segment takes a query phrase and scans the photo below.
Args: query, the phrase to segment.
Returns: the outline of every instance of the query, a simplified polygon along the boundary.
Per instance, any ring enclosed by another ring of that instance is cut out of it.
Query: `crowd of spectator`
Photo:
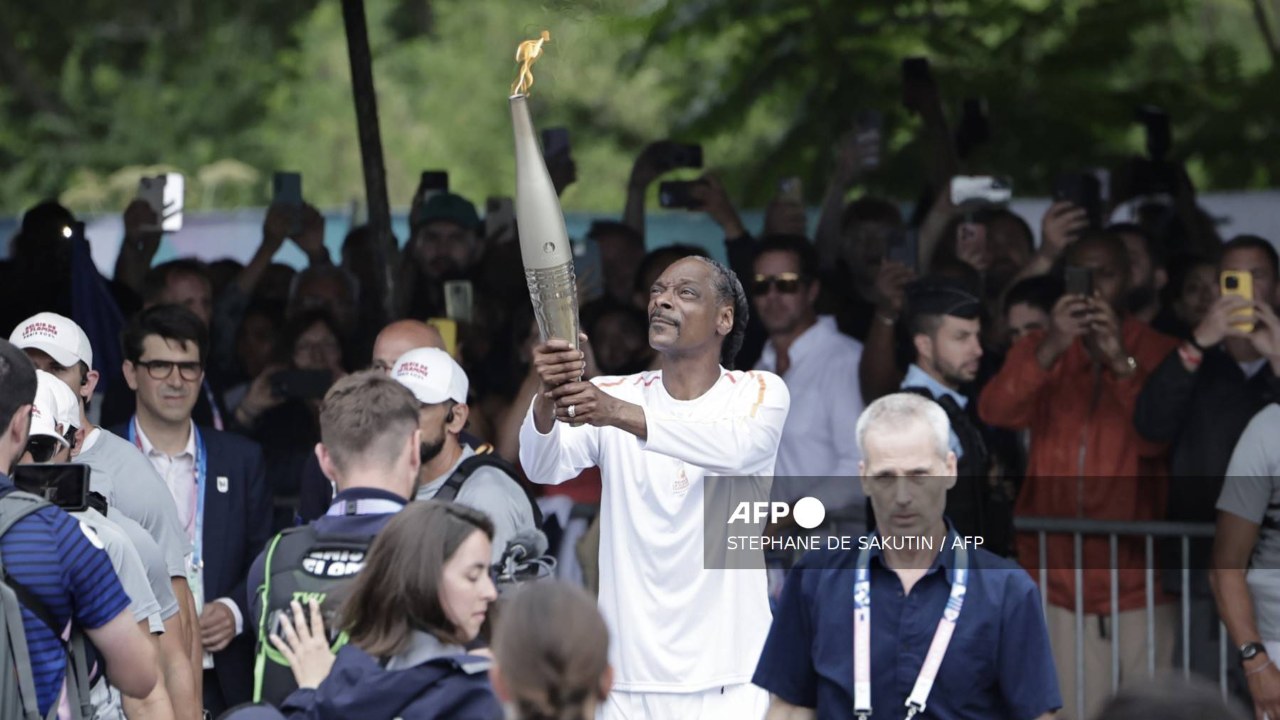
[[[702,547],[678,547],[652,537],[659,527],[687,542],[702,519],[696,486],[705,469],[771,475],[775,502],[817,495],[827,509],[822,531],[858,536],[894,524],[876,512],[892,499],[868,497],[859,419],[873,401],[907,392],[941,408],[955,482],[944,489],[947,528],[1023,565],[1046,594],[1030,632],[1044,628],[1051,657],[1022,667],[1026,693],[1006,693],[1005,717],[1122,717],[1124,696],[1105,710],[1114,677],[1127,686],[1187,655],[1193,672],[1215,680],[1227,672],[1237,695],[1276,718],[1280,710],[1280,582],[1280,455],[1280,267],[1273,237],[1218,237],[1183,168],[1168,161],[1164,192],[1118,182],[1099,217],[1070,198],[1057,198],[1040,220],[1039,243],[1027,222],[999,201],[952,202],[955,159],[928,173],[926,200],[912,217],[887,198],[848,195],[875,167],[868,144],[850,137],[838,146],[815,232],[809,235],[803,202],[784,193],[768,205],[762,233],[749,233],[718,177],[708,172],[691,188],[695,206],[722,229],[727,268],[693,246],[646,247],[644,216],[649,187],[664,173],[659,142],[636,159],[622,220],[599,220],[586,235],[600,256],[600,291],[581,295],[582,361],[539,338],[514,238],[488,235],[473,202],[446,191],[414,202],[407,244],[388,265],[367,226],[350,231],[334,264],[316,208],[269,207],[259,246],[247,263],[182,258],[153,266],[163,238],[150,205],[139,199],[124,209],[125,238],[109,279],[92,266],[82,223],[53,200],[28,209],[0,272],[0,429],[0,499],[36,464],[87,466],[86,505],[68,514],[44,505],[0,530],[4,571],[28,591],[21,610],[39,715],[195,719],[266,699],[289,717],[495,717],[544,718],[661,717],[652,695],[737,687],[744,652],[754,668],[770,626],[769,607],[786,614],[832,589],[790,578],[799,556],[770,556],[769,583],[694,567]],[[1019,519],[1048,517],[1086,521],[1216,523],[1216,536],[1149,552],[1143,537],[1017,533]],[[701,370],[685,361],[710,357],[737,389],[714,386],[726,414],[741,405],[771,430],[741,438],[692,407]],[[790,672],[792,639],[771,639],[755,680],[801,709],[805,677]],[[674,472],[671,501],[633,478]],[[914,104],[935,137],[946,130],[928,95]],[[273,261],[287,241],[307,255],[301,270]],[[686,288],[711,288],[714,313],[700,314]],[[647,408],[637,429],[610,396]],[[784,537],[808,533],[788,517],[765,532]],[[445,289],[463,281],[471,306],[459,309]],[[1228,667],[1219,665],[1220,621],[1230,635]],[[1022,584],[1019,605],[1038,611],[1033,583]],[[64,626],[78,628],[85,652],[63,643]],[[765,712],[752,696],[738,694],[733,707]],[[816,631],[790,614],[781,626]],[[644,615],[627,604],[652,593]],[[940,606],[947,587],[925,584]],[[376,295],[391,282],[391,304]]]

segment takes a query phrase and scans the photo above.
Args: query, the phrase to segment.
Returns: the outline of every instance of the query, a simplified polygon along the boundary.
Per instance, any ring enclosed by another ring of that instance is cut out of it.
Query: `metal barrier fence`
[[[1114,630],[1111,634],[1111,681],[1113,694],[1118,688],[1120,681],[1119,585],[1118,550],[1120,537],[1143,537],[1145,541],[1146,641],[1148,674],[1153,675],[1155,671],[1156,644],[1154,615],[1156,588],[1155,539],[1177,539],[1180,549],[1180,604],[1181,666],[1184,676],[1189,678],[1191,673],[1191,573],[1190,552],[1192,538],[1213,539],[1215,528],[1214,524],[1158,521],[1128,521],[1048,517],[1016,517],[1013,525],[1019,531],[1038,535],[1038,579],[1042,601],[1047,615],[1048,592],[1047,581],[1047,541],[1049,536],[1072,536],[1074,553],[1075,685],[1074,691],[1078,713],[1085,709],[1083,550],[1084,537],[1106,536],[1110,541],[1110,617]],[[1227,669],[1227,631],[1219,621],[1219,683],[1224,699],[1228,696]]]

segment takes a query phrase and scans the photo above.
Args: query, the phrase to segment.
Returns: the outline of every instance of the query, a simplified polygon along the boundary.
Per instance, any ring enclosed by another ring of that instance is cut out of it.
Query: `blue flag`
[[[124,320],[105,280],[101,275],[93,261],[89,244],[83,237],[77,237],[72,240],[71,274],[72,302],[72,318],[86,334],[93,349],[94,369],[99,372],[100,378],[96,393],[104,393],[115,384],[123,385],[124,381],[122,373],[123,353],[121,342]]]

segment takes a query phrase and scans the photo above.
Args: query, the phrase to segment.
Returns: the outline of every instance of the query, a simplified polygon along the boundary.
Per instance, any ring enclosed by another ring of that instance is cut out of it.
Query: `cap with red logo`
[[[88,338],[78,325],[67,317],[51,312],[43,312],[29,318],[18,325],[10,335],[9,341],[20,349],[35,349],[46,353],[61,366],[71,367],[82,361],[92,369],[93,352]]]
[[[464,370],[447,352],[436,348],[418,348],[407,352],[396,361],[390,377],[408,388],[422,404],[435,404],[451,400],[466,405],[469,382]]]

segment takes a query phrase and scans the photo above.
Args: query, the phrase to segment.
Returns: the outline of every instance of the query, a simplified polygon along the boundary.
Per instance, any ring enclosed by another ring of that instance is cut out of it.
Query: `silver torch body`
[[[522,258],[532,305],[542,340],[557,338],[571,342],[574,348],[578,347],[579,323],[576,282],[572,252],[559,200],[541,152],[530,116],[526,94],[516,94],[509,97],[514,133],[516,169],[515,213]]]

